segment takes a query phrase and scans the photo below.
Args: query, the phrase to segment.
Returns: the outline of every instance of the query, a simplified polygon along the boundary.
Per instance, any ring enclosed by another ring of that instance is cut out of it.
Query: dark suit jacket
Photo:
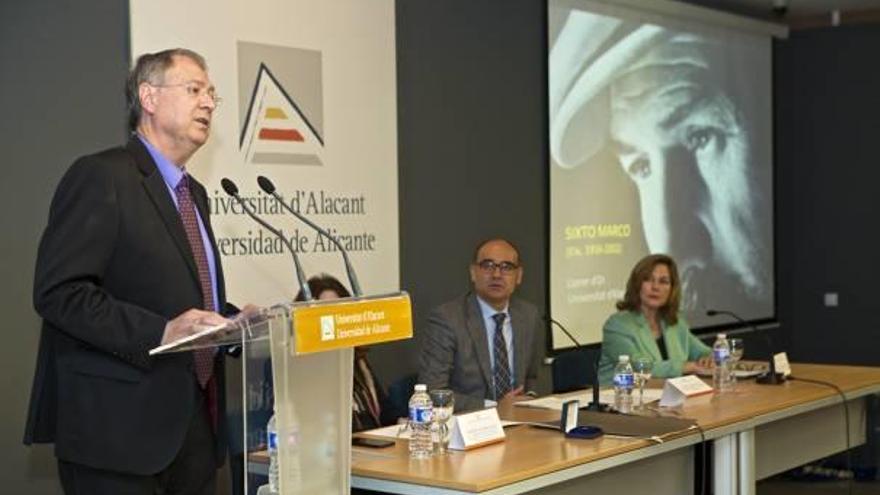
[[[429,316],[421,355],[419,383],[425,383],[429,390],[437,388],[448,388],[454,391],[456,412],[483,408],[485,399],[494,399],[492,366],[484,322],[475,294],[468,293],[434,309]],[[527,302],[514,298],[508,304],[513,336],[514,388],[524,384],[526,392],[534,389],[543,349],[542,345],[543,325],[536,307]]]
[[[191,352],[149,357],[148,351],[159,344],[167,321],[191,308],[201,308],[202,298],[197,269],[179,214],[154,161],[138,138],[133,137],[124,148],[115,148],[77,159],[61,180],[51,205],[48,223],[39,246],[34,285],[34,305],[43,322],[24,443],[54,442],[56,455],[60,459],[97,468],[137,474],[154,474],[169,464],[179,450],[200,396],[196,388]],[[224,307],[225,297],[220,258],[208,220],[207,197],[204,186],[192,180],[191,192],[214,248],[219,302]],[[215,365],[221,415],[216,435],[218,466],[225,452],[224,391],[222,353],[218,353]]]

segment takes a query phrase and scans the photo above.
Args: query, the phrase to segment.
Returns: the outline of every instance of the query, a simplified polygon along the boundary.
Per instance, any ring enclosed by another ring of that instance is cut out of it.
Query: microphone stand
[[[353,267],[351,263],[347,252],[342,246],[337,239],[332,236],[324,229],[312,222],[307,218],[289,206],[277,192],[273,183],[267,178],[263,176],[258,176],[258,185],[265,193],[274,197],[282,207],[299,219],[334,243],[342,254],[349,281],[352,287],[353,296],[357,297],[362,296],[362,291]]]
[[[594,373],[595,378],[592,383],[592,402],[583,408],[590,411],[603,412],[610,412],[610,407],[606,404],[602,404],[600,400],[600,394],[598,366],[601,355],[601,350],[597,358],[593,363]],[[550,323],[557,326],[574,344],[579,351],[584,348],[566,328],[558,321],[546,315],[546,320]]]
[[[311,292],[296,252],[288,239],[277,229],[276,229],[255,214],[247,203],[239,196],[237,186],[228,178],[221,179],[221,185],[225,192],[236,200],[247,214],[254,220],[279,238],[287,248],[291,254],[293,258],[297,280],[304,297],[304,300],[309,301],[313,300]]]

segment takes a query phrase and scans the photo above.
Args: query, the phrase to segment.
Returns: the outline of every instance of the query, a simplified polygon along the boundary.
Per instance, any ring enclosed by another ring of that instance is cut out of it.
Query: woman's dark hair
[[[318,299],[323,292],[327,290],[333,290],[341,298],[351,297],[350,293],[341,282],[334,277],[328,274],[321,274],[310,278],[307,282],[311,293],[315,299]],[[302,290],[300,290],[295,297],[295,301],[304,301],[304,296]]]

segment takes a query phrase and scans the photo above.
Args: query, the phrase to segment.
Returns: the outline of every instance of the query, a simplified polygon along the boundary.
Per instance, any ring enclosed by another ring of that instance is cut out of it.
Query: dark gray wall
[[[880,68],[874,58],[880,46],[880,28],[876,26],[849,26],[845,27],[793,32],[788,41],[778,44],[776,52],[776,94],[778,168],[777,203],[780,216],[777,232],[784,323],[789,331],[791,357],[801,361],[880,365],[880,357],[874,347],[880,321],[877,317],[878,300],[874,277],[878,276],[877,255],[880,250],[880,237],[876,217],[880,209],[880,163],[877,153],[880,130]],[[835,308],[823,307],[824,292],[838,292],[841,306]]]
[[[127,3],[116,0],[30,0],[0,2],[0,107],[3,117],[0,121],[0,154],[3,166],[0,188],[0,230],[3,234],[0,270],[0,311],[4,324],[0,358],[4,371],[0,384],[3,416],[0,425],[0,450],[4,453],[0,468],[0,492],[38,495],[61,493],[55,478],[55,462],[50,447],[43,446],[29,449],[22,446],[23,425],[34,367],[40,325],[31,304],[32,280],[36,249],[46,218],[51,195],[62,173],[76,156],[120,142],[125,136],[123,86],[128,60],[128,22]]]
[[[525,268],[520,295],[544,308],[546,287],[546,143],[545,6],[533,0],[481,1],[465,0],[402,0],[397,2],[398,98],[401,287],[412,293],[417,327],[414,341],[384,346],[373,350],[376,372],[387,382],[416,370],[420,328],[430,308],[465,292],[469,286],[468,266],[476,244],[487,237],[506,236],[519,246]]]

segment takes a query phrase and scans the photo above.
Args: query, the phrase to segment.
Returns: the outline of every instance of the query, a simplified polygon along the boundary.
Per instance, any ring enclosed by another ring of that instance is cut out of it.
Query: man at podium
[[[74,162],[58,185],[38,253],[34,285],[34,305],[43,320],[38,357],[24,442],[54,443],[64,493],[113,494],[213,494],[217,469],[225,454],[223,359],[213,349],[148,357],[148,350],[195,332],[200,325],[226,324],[227,320],[219,314],[226,305],[223,274],[208,215],[205,187],[189,175],[185,165],[209,137],[213,115],[219,102],[202,56],[182,48],[140,56],[126,83],[131,137],[126,145],[83,157]]]
[[[448,388],[454,390],[456,409],[463,411],[482,408],[504,399],[516,399],[533,390],[536,381],[541,351],[542,324],[537,308],[528,302],[511,297],[522,280],[523,270],[517,248],[507,239],[490,239],[478,245],[469,270],[473,291],[446,303],[433,310],[430,314],[421,356],[419,382],[427,385],[429,389]]]

